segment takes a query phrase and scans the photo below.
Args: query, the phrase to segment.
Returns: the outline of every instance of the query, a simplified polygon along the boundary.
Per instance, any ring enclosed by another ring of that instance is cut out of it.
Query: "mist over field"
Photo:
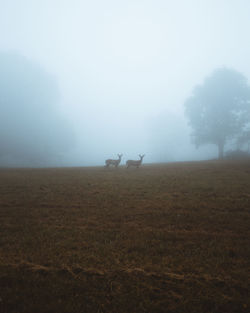
[[[218,150],[215,144],[206,144],[196,148],[191,139],[192,130],[185,112],[185,101],[191,96],[195,86],[203,84],[204,80],[218,68],[233,69],[245,76],[249,84],[250,72],[249,58],[250,52],[249,30],[250,26],[250,2],[246,0],[207,0],[174,1],[162,0],[94,1],[68,0],[45,0],[41,1],[25,0],[1,0],[0,6],[0,166],[62,166],[103,165],[106,158],[117,158],[117,154],[123,154],[122,165],[126,159],[139,159],[138,154],[146,154],[144,163],[210,159],[217,158]]]
[[[250,61],[250,0],[0,0],[0,313],[19,312],[89,313],[98,312],[132,313],[159,312],[246,313],[250,312],[250,253]]]

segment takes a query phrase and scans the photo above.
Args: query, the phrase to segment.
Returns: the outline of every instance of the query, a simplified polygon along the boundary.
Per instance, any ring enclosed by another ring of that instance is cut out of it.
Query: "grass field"
[[[88,168],[28,169],[0,169],[0,313],[55,313],[73,312],[138,313],[142,312],[153,313],[164,312],[195,313],[222,312],[231,313],[250,312],[250,162],[213,161],[152,165],[144,165],[138,169],[93,167]]]

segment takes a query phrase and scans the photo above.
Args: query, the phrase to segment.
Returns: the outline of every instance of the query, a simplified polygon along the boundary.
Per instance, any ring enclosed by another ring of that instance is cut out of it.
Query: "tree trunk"
[[[224,155],[224,142],[219,142],[218,145],[218,159],[221,160],[223,159]]]

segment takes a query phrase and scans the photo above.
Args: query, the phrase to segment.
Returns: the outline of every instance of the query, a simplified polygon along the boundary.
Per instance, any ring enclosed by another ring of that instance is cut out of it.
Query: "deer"
[[[113,165],[117,168],[121,161],[122,155],[123,154],[118,154],[118,158],[117,160],[115,159],[108,159],[105,161],[106,165],[106,167],[110,167],[108,166]]]
[[[131,166],[136,166],[138,169],[139,167],[140,166],[145,155],[140,155],[139,154],[140,160],[127,160],[126,163],[127,168],[129,168]]]

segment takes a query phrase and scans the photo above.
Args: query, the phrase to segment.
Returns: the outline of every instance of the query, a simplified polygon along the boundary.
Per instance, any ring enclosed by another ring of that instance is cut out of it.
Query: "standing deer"
[[[138,169],[139,167],[140,166],[145,155],[139,155],[140,159],[141,160],[127,160],[126,165],[128,169],[130,166],[136,166]]]
[[[118,154],[118,158],[117,160],[113,159],[108,159],[105,161],[106,165],[106,167],[110,167],[108,166],[113,165],[117,168],[121,161],[122,155],[123,154]]]

